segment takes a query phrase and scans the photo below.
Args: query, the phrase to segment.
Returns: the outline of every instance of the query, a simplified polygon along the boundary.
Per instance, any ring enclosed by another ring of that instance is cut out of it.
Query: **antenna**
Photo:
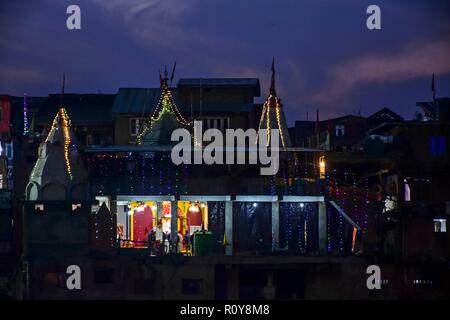
[[[276,96],[275,81],[275,57],[273,57],[271,69],[272,73],[271,80],[270,93],[272,96]]]
[[[173,66],[171,77],[170,80],[170,86],[172,86],[172,81],[173,83],[176,67],[176,59]]]
[[[436,92],[435,87],[435,75],[433,72],[432,76],[432,80],[431,87],[432,93],[433,103],[435,100],[435,96]]]

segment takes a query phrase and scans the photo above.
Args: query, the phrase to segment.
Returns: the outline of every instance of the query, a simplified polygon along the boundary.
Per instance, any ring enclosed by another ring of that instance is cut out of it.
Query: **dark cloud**
[[[67,73],[67,90],[75,92],[116,92],[120,86],[158,86],[158,70],[177,59],[177,77],[257,77],[261,79],[263,99],[267,93],[272,55],[277,57],[277,85],[290,123],[296,119],[304,118],[307,110],[312,111],[319,108],[324,116],[337,116],[361,107],[369,113],[382,106],[388,106],[408,117],[411,113],[409,107],[428,95],[430,73],[439,74],[437,86],[442,95],[448,95],[450,87],[448,55],[450,10],[448,1],[409,0],[405,1],[378,0],[377,4],[382,8],[382,31],[370,32],[365,28],[366,7],[374,1],[350,0],[340,1],[256,0],[252,1],[202,0],[48,0],[30,1],[0,1],[0,93],[45,95],[58,90],[62,73]],[[66,7],[75,2],[82,9],[82,30],[72,32],[65,29]]]

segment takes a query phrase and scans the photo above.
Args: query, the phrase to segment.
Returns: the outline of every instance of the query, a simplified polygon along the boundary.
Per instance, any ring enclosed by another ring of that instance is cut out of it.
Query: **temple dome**
[[[88,197],[88,182],[86,169],[78,152],[76,146],[76,139],[71,128],[70,120],[65,109],[60,107],[55,117],[50,131],[45,141],[40,144],[38,151],[38,157],[32,170],[26,190],[26,200],[34,201],[39,200],[86,200]]]

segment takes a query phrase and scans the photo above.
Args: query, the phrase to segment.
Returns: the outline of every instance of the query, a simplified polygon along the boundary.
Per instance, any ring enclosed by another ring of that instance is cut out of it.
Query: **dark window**
[[[130,136],[135,136],[139,135],[142,131],[144,127],[144,119],[136,118],[130,118],[129,121],[129,132]]]
[[[86,144],[88,145],[92,145],[93,143],[93,138],[91,134],[88,134],[86,137]]]
[[[433,156],[445,156],[446,152],[446,140],[444,136],[431,136],[429,140],[430,154]]]
[[[101,284],[113,283],[114,281],[114,269],[110,268],[102,268],[94,270],[94,283]]]
[[[201,279],[183,279],[182,282],[182,294],[187,295],[194,295],[201,294],[202,290],[202,286],[203,280]]]

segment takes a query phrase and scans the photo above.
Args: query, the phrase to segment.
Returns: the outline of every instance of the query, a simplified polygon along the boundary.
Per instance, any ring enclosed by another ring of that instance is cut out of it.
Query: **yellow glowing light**
[[[269,96],[263,105],[263,108],[259,124],[259,129],[262,129],[263,124],[265,121],[265,129],[267,130],[266,135],[266,146],[269,146],[270,142],[271,132],[272,126],[270,114],[271,114],[271,110],[275,110],[276,123],[275,126],[279,130],[282,147],[286,147],[284,129],[281,124],[281,106],[280,99],[276,96],[270,94]],[[256,141],[258,141],[258,136]]]
[[[59,120],[60,118],[61,123],[60,125],[63,131],[64,145],[64,156],[66,164],[66,169],[68,174],[71,180],[73,178],[71,168],[69,156],[69,148],[71,141],[69,129],[71,125],[71,123],[66,111],[65,108],[59,108],[58,112],[53,121],[52,128],[44,142],[48,142],[49,137],[52,136],[54,131],[57,130]]]
[[[322,155],[319,159],[319,178],[321,179],[325,179],[326,172],[326,168],[325,157],[323,156]]]
[[[153,129],[153,124],[161,119],[164,114],[169,113],[174,115],[177,121],[183,125],[187,126],[188,123],[181,114],[178,109],[171,93],[171,92],[166,83],[164,83],[162,87],[162,92],[153,114],[145,125],[143,131],[138,135],[136,140],[137,144],[141,144],[142,138],[146,134]]]

